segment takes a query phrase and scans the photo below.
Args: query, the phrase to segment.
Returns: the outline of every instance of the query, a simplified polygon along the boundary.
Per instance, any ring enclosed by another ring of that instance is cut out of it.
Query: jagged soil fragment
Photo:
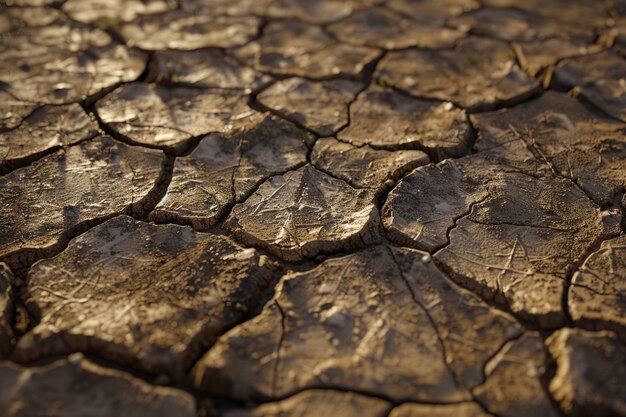
[[[168,88],[162,86],[139,83],[133,83],[120,88],[99,101],[96,106],[99,117],[107,126],[119,134],[137,143],[155,147],[170,148],[182,148],[188,139],[213,132],[226,132],[233,128],[233,124],[238,120],[246,117],[254,112],[246,105],[245,97],[241,91],[231,90],[227,91],[221,90],[180,87]]]
[[[305,132],[289,123],[273,117],[265,117],[258,115],[245,127],[231,131],[228,135],[212,134],[202,139],[196,148],[189,156],[177,158],[174,167],[173,176],[166,195],[153,212],[152,218],[159,222],[173,221],[192,225],[195,229],[205,229],[212,226],[237,202],[241,201],[262,181],[273,175],[279,174],[304,164],[306,160],[307,148],[302,139]]]
[[[281,401],[264,404],[250,410],[235,410],[226,412],[223,417],[290,417],[313,416],[335,415],[343,417],[386,417],[390,408],[389,404],[382,400],[353,393],[327,390],[308,390]]]
[[[169,2],[165,0],[151,0],[147,1],[139,0],[69,0],[63,3],[62,10],[75,20],[85,23],[98,22],[114,29],[121,22],[127,22],[131,21],[139,16],[152,14],[166,11],[170,9],[173,2]]]
[[[448,102],[444,103],[415,99],[399,93],[391,89],[378,86],[372,86],[362,93],[350,107],[350,125],[338,134],[338,138],[356,145],[367,144],[377,148],[400,149],[421,149],[440,157],[462,156],[468,152],[471,133],[465,112]]]
[[[475,397],[491,412],[495,415],[505,417],[525,417],[529,416],[544,417],[556,417],[560,415],[542,384],[542,380],[547,370],[547,354],[542,339],[537,332],[528,332],[518,339],[507,343],[502,348],[485,366],[486,381],[474,390]]]
[[[39,319],[37,324],[21,338],[13,355],[21,362],[76,351],[91,352],[108,359],[154,373],[179,374],[189,367],[198,353],[212,343],[218,335],[241,320],[258,299],[272,277],[272,263],[253,249],[243,249],[224,237],[196,232],[187,227],[174,225],[153,225],[136,221],[126,216],[120,216],[92,229],[71,242],[66,250],[56,257],[39,262],[31,268],[23,295],[27,308]]]
[[[480,6],[477,0],[387,0],[388,7],[416,20],[421,23],[443,25],[449,18],[472,10]]]
[[[549,386],[551,394],[560,405],[564,412],[573,417],[600,416],[621,416],[626,415],[626,387],[623,383],[626,379],[626,351],[612,332],[604,331],[595,333],[577,329],[565,328],[553,334],[546,342],[549,349],[556,362],[557,367],[556,373]]]
[[[130,45],[139,47],[146,50],[191,50],[210,47],[230,48],[242,45],[249,41],[256,34],[260,22],[259,18],[248,16],[213,16],[208,14],[194,13],[177,10],[163,13],[140,16],[136,19],[122,26],[120,32]]]
[[[63,146],[70,145],[98,135],[97,125],[83,110],[77,103],[63,106],[44,106],[38,109],[24,119],[18,128],[0,134],[0,173],[5,173],[33,161],[46,154]]]
[[[492,416],[481,409],[477,404],[469,402],[453,404],[421,404],[409,403],[398,406],[393,409],[389,415],[389,417],[448,417],[452,416],[457,417],[490,417]]]
[[[584,99],[592,103],[609,115],[626,123],[626,59],[609,50],[597,54],[570,59],[560,62],[554,71],[554,82],[559,86],[567,88],[578,87],[579,94]]]
[[[604,241],[599,249],[588,257],[580,269],[574,274],[569,291],[569,311],[574,322],[580,325],[591,329],[600,328],[608,328],[613,330],[626,341],[626,234],[617,238]]]
[[[292,78],[279,81],[260,93],[257,98],[260,103],[287,118],[311,130],[321,136],[330,136],[348,124],[348,106],[354,99],[356,95],[363,87],[361,83],[353,81],[339,79],[315,82],[300,78]]]
[[[259,246],[271,253],[288,261],[297,261],[324,253],[364,246],[380,240],[380,227],[378,211],[369,192],[355,189],[342,180],[330,176],[309,165],[281,175],[272,177],[262,184],[246,201],[235,206],[226,221],[226,228],[247,245]]]
[[[69,237],[91,224],[123,212],[143,214],[157,203],[158,188],[162,185],[162,165],[166,162],[161,152],[130,147],[105,137],[100,137],[57,152],[38,161],[27,167],[16,170],[0,179],[0,257],[10,264],[12,268],[21,268],[41,255],[52,254],[60,246],[64,245]]]
[[[468,110],[479,111],[515,103],[535,94],[539,89],[538,83],[523,72],[516,62],[514,53],[506,43],[488,38],[468,37],[457,42],[454,50],[425,50],[409,49],[387,54],[381,62],[376,73],[377,78],[386,84],[394,86],[418,97],[447,101],[451,101]]]
[[[428,254],[413,250],[379,246],[351,255],[327,260],[309,272],[287,274],[279,284],[275,298],[268,303],[260,315],[224,335],[194,368],[193,376],[196,387],[210,392],[242,399],[282,397],[307,388],[323,387],[369,393],[399,401],[449,402],[469,399],[468,388],[481,382],[483,364],[506,340],[520,333],[520,326],[506,315],[488,307],[475,296],[457,287],[445,278],[433,264]]]
[[[220,49],[202,49],[195,51],[159,51],[154,54],[156,63],[155,70],[158,79],[166,83],[174,83],[201,87],[248,90],[257,88],[270,78],[262,75],[250,68],[242,65],[232,58],[227,56]]]
[[[34,111],[38,106],[38,104],[17,99],[17,98],[5,91],[0,89],[0,129],[11,129],[20,125],[24,118]]]
[[[359,147],[330,138],[324,138],[316,141],[315,145],[311,154],[311,162],[319,169],[345,181],[356,188],[370,189],[374,192],[379,192],[394,184],[396,180],[406,173],[418,167],[429,163],[429,158],[424,152],[416,150],[401,150],[395,151],[377,150],[365,145]]]
[[[559,175],[576,181],[597,204],[602,205],[612,202],[614,195],[623,191],[626,184],[626,128],[624,124],[599,115],[587,109],[578,101],[563,94],[547,92],[539,98],[509,109],[472,116],[480,132],[476,145],[477,149],[495,144],[502,144],[515,140],[522,139],[538,158],[550,164],[551,168]]]
[[[453,46],[454,42],[463,36],[461,32],[424,21],[419,22],[384,8],[373,8],[357,12],[347,18],[329,26],[328,30],[343,42],[386,49],[401,49],[416,46],[424,48],[440,48]]]
[[[262,37],[235,51],[236,55],[259,70],[279,74],[303,76],[310,78],[322,78],[339,75],[355,75],[361,72],[364,66],[377,57],[380,52],[373,48],[343,44],[338,42],[328,35],[319,27],[292,20],[270,21],[264,29]]]
[[[7,265],[3,263],[0,263],[0,358],[4,358],[11,350],[13,341],[13,330],[11,326],[12,318],[13,298],[12,284],[14,279],[11,271]]]
[[[0,414],[7,417],[25,417],[29,416],[48,417],[97,417],[107,415],[122,415],[131,417],[152,416],[167,416],[196,417],[195,401],[191,395],[178,389],[154,386],[121,371],[102,367],[86,359],[80,354],[74,354],[65,359],[58,360],[48,365],[31,368],[22,367],[9,362],[0,363],[0,390],[3,394],[0,398]]]

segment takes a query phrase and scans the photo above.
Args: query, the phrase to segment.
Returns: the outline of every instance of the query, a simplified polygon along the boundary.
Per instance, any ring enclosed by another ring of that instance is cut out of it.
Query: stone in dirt
[[[580,97],[596,106],[607,114],[626,123],[626,59],[611,51],[604,51],[597,54],[569,59],[560,62],[554,70],[553,80],[556,86],[567,88],[576,87]]]
[[[0,358],[4,358],[11,351],[13,342],[13,330],[11,325],[13,308],[13,293],[11,285],[13,284],[14,279],[11,271],[7,265],[3,263],[0,263]]]
[[[215,16],[199,13],[194,13],[178,10],[167,12],[140,16],[131,22],[125,24],[121,27],[120,32],[130,46],[135,46],[145,50],[192,50],[209,47],[230,48],[243,45],[256,35],[261,19],[250,16]]]
[[[612,332],[604,331],[596,333],[577,329],[565,328],[554,333],[546,342],[550,352],[556,362],[556,374],[550,383],[549,388],[552,395],[567,415],[575,417],[597,416],[602,417],[626,415],[626,387],[623,383],[626,379],[626,351]]]
[[[180,376],[219,335],[243,319],[253,309],[272,279],[273,263],[253,249],[243,249],[225,237],[195,232],[189,227],[173,225],[154,225],[138,221],[126,216],[120,216],[94,228],[71,241],[67,249],[55,257],[38,262],[30,270],[22,296],[29,311],[37,322],[19,341],[13,353],[13,359],[22,362],[78,351],[92,353],[109,360],[152,373]]]
[[[379,246],[357,253],[327,260],[308,272],[286,274],[279,284],[274,298],[268,302],[260,315],[226,333],[196,365],[192,373],[195,386],[210,393],[244,399],[280,398],[310,388],[334,388],[381,396],[395,401],[456,402],[471,399],[468,389],[482,382],[484,364],[505,341],[520,334],[522,328],[509,316],[484,304],[474,295],[455,286],[435,266],[427,253],[401,248]]]
[[[406,96],[391,89],[374,85],[359,95],[357,99],[350,107],[350,124],[337,135],[339,139],[357,145],[367,144],[377,148],[394,149],[421,149],[439,158],[452,157],[460,157],[469,151],[471,131],[465,112],[448,102],[444,103],[422,100]]]
[[[97,102],[96,107],[99,118],[110,128],[120,135],[136,143],[153,147],[175,150],[183,149],[189,139],[214,132],[224,133],[233,129],[233,124],[255,113],[247,105],[243,92],[235,90],[219,90],[181,87],[167,88],[162,86],[140,83],[133,83],[121,87]]]
[[[25,118],[18,128],[0,134],[0,174],[6,173],[29,163],[63,146],[71,145],[86,139],[92,138],[98,134],[97,124],[88,116],[78,104],[57,106],[44,106],[36,110]]]
[[[378,212],[370,192],[353,188],[345,182],[330,176],[307,164],[302,168],[269,178],[245,201],[235,205],[225,224],[238,240],[246,244],[263,248],[273,255],[288,261],[298,261],[325,253],[362,247],[380,240],[380,225]]]
[[[515,54],[505,42],[487,38],[469,37],[458,41],[453,50],[424,50],[410,49],[388,53],[380,63],[375,76],[382,82],[405,91],[417,97],[447,101],[451,101],[467,110],[474,111],[482,111],[501,106],[507,106],[523,100],[539,92],[540,88],[537,82],[525,73],[516,62]]]
[[[344,417],[386,417],[390,408],[389,404],[382,400],[353,393],[328,390],[308,390],[281,401],[264,404],[249,410],[238,409],[225,412],[223,417],[294,417],[334,415]]]
[[[247,125],[234,130],[227,135],[213,134],[202,139],[196,148],[189,156],[176,158],[172,179],[166,194],[150,216],[156,222],[174,222],[192,225],[197,230],[210,228],[225,215],[235,203],[243,200],[263,181],[270,177],[298,167],[306,162],[307,148],[302,139],[307,133],[284,120],[273,117],[266,117],[259,114],[249,120]]]
[[[317,139],[311,154],[311,163],[319,169],[345,181],[355,188],[368,189],[375,193],[378,193],[393,186],[398,179],[411,170],[429,163],[429,158],[424,152],[416,150],[403,150],[391,151],[374,149],[366,145],[358,147],[332,138]]]
[[[59,151],[43,158],[29,166],[14,171],[0,179],[0,260],[8,263],[14,270],[25,267],[42,255],[49,256],[65,244],[69,238],[93,224],[123,213],[145,214],[157,203],[159,189],[163,184],[162,170],[166,161],[161,152],[127,146],[106,137],[99,137]]]
[[[613,202],[615,195],[622,193],[626,186],[626,125],[603,116],[589,110],[578,101],[563,94],[548,91],[540,97],[514,107],[494,112],[472,115],[480,133],[475,146],[479,150],[522,139],[537,158],[547,163],[556,174],[573,180],[599,205],[603,206]]]
[[[414,20],[388,9],[375,7],[367,10],[357,12],[345,19],[328,26],[328,30],[340,40],[348,44],[352,44],[375,47],[383,49],[402,49],[414,46],[425,48],[437,48],[452,47],[455,41],[464,36],[462,32],[447,28],[432,22]]]
[[[122,415],[130,417],[164,416],[197,417],[194,397],[186,392],[172,388],[151,385],[122,371],[106,368],[96,364],[77,353],[47,365],[26,368],[9,362],[0,362],[0,391],[4,393],[0,398],[0,414],[7,417],[25,417],[29,416],[48,417],[97,417],[105,415]]]
[[[578,325],[592,330],[606,328],[613,330],[626,341],[626,234],[616,238],[602,242],[601,247],[587,258],[579,270],[574,274],[569,291],[569,311],[573,321]]]
[[[235,51],[235,55],[260,71],[267,71],[275,74],[303,76],[309,78],[326,78],[339,75],[357,75],[363,70],[364,66],[380,55],[380,51],[373,48],[343,44],[328,35],[319,27],[291,20],[270,21],[264,29],[262,37]]]
[[[155,52],[154,58],[156,62],[155,69],[157,78],[164,83],[191,85],[201,87],[228,89],[253,90],[269,81],[269,77],[263,75],[246,66],[240,64],[234,59],[226,55],[222,50],[210,48],[193,51],[181,51],[171,50]]]
[[[518,339],[506,343],[502,348],[485,366],[485,382],[473,390],[474,396],[494,415],[505,417],[557,417],[561,415],[553,403],[542,382],[546,375],[548,363],[546,350],[541,336],[535,332],[527,332]]]
[[[262,105],[295,122],[311,130],[320,136],[331,136],[348,124],[348,106],[363,87],[359,82],[338,79],[316,82],[301,78],[290,78],[277,82],[259,94],[257,98]]]

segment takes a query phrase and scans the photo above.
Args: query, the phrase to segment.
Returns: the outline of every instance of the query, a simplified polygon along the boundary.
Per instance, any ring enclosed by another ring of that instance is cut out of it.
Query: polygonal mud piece
[[[461,32],[425,22],[417,22],[385,8],[374,8],[357,12],[347,18],[329,26],[328,30],[336,36],[340,41],[350,44],[369,46],[385,49],[401,49],[416,46],[426,48],[440,48],[453,46],[454,42],[463,36]]]
[[[362,247],[380,240],[380,227],[378,211],[373,202],[373,197],[368,191],[355,189],[343,181],[330,176],[307,164],[298,170],[272,177],[262,184],[255,193],[242,203],[235,205],[225,225],[238,239],[248,245],[261,247],[270,253],[288,261],[299,261],[319,254]]]
[[[387,0],[387,6],[391,9],[397,11],[420,22],[432,25],[434,24],[443,25],[448,18],[459,15],[463,13],[468,12],[480,6],[478,0]]]
[[[232,58],[226,55],[220,49],[204,49],[195,51],[159,51],[155,53],[157,77],[164,82],[192,85],[200,87],[207,87],[229,89],[254,89],[269,81],[269,77],[261,75],[252,69],[242,65]]]
[[[149,146],[175,150],[183,148],[189,139],[214,132],[227,132],[233,128],[233,123],[254,113],[247,105],[243,92],[232,90],[227,91],[221,90],[180,87],[168,88],[152,84],[134,83],[122,87],[97,102],[96,107],[99,118],[109,127],[121,135],[136,143]]]
[[[455,402],[470,399],[468,388],[481,382],[484,362],[507,340],[519,334],[522,328],[508,316],[485,305],[476,296],[455,286],[435,267],[428,254],[408,249],[380,246],[340,258],[329,259],[310,271],[286,275],[278,286],[275,298],[267,304],[260,315],[224,335],[192,370],[195,386],[213,393],[242,399],[280,397],[312,387],[324,387],[368,393],[398,401]]]
[[[7,92],[0,89],[0,129],[11,129],[20,125],[23,119],[31,113],[38,107],[38,103],[26,102],[18,99]]]
[[[497,8],[512,8],[535,14],[554,22],[567,23],[573,26],[597,27],[601,27],[605,25],[608,16],[605,2],[594,0],[579,0],[575,2],[568,0],[481,0],[485,6]]]
[[[507,106],[531,96],[539,91],[538,83],[522,71],[516,63],[515,55],[506,43],[488,38],[468,37],[458,41],[454,50],[429,51],[425,50],[408,50],[393,52],[386,55],[379,65],[376,75],[383,83],[402,89],[415,96],[454,102],[467,110],[480,111],[499,106]]]
[[[237,202],[241,201],[262,181],[273,175],[282,173],[305,163],[308,149],[302,140],[304,132],[287,122],[277,118],[258,115],[252,123],[227,135],[212,134],[202,139],[196,148],[189,156],[177,158],[174,167],[173,176],[166,195],[157,206],[151,216],[158,222],[172,222],[190,224],[196,229],[206,229],[212,226]]]
[[[51,255],[73,235],[96,223],[114,215],[128,212],[143,214],[156,204],[160,188],[163,184],[162,166],[166,161],[161,152],[131,147],[101,136],[57,152],[38,161],[27,167],[16,170],[0,179],[0,260],[4,259],[14,269],[24,267],[41,255]]]
[[[11,350],[13,341],[13,330],[11,324],[13,307],[12,292],[13,274],[7,265],[3,263],[0,263],[0,358],[4,358]]]
[[[20,362],[77,351],[88,352],[153,373],[180,374],[223,332],[242,320],[259,299],[272,277],[272,263],[253,249],[243,249],[225,237],[195,232],[191,228],[175,225],[154,225],[138,221],[126,216],[120,216],[94,228],[70,242],[68,248],[56,257],[38,262],[29,271],[28,282],[23,292],[25,304],[38,323],[21,338],[12,356]]]
[[[481,173],[482,168],[469,162],[464,168],[465,176],[448,178],[447,186],[462,195],[480,193],[479,201],[472,200],[461,215],[453,218],[446,215],[449,227],[453,227],[447,236],[450,244],[435,254],[436,260],[456,281],[489,299],[508,305],[512,312],[545,328],[553,328],[562,325],[565,317],[561,305],[564,282],[569,267],[582,259],[596,242],[606,237],[600,210],[572,181],[559,178],[536,178],[520,173]],[[424,213],[431,213],[441,199],[436,198],[414,209],[411,219],[420,220]],[[450,200],[444,199],[440,204],[453,204]],[[432,182],[443,181],[438,178],[431,178]]]
[[[224,412],[223,417],[287,417],[320,416],[363,417],[386,417],[390,407],[388,403],[382,400],[353,393],[328,390],[308,390],[281,401],[265,404],[250,410],[235,410]]]
[[[8,32],[25,27],[39,27],[48,25],[64,17],[62,13],[55,9],[47,7],[6,7],[0,4],[0,33]]]
[[[122,371],[102,367],[86,359],[80,354],[74,354],[65,359],[58,360],[48,365],[27,368],[8,362],[0,363],[0,390],[3,394],[0,398],[0,414],[7,417],[25,417],[29,416],[48,417],[97,417],[107,415],[122,415],[130,417],[153,416],[197,417],[193,396],[181,390],[151,385]]]
[[[264,29],[262,37],[235,51],[238,57],[259,70],[279,74],[302,76],[309,78],[326,78],[339,75],[355,75],[361,72],[364,66],[376,58],[380,53],[377,49],[366,47],[349,45],[340,43],[325,33],[320,27],[290,20],[283,21],[270,21]]]
[[[355,188],[371,189],[375,192],[381,191],[394,184],[397,179],[407,172],[421,166],[429,163],[429,157],[421,151],[413,150],[400,150],[396,151],[376,150],[366,145],[358,147],[339,141],[333,138],[324,138],[316,141],[311,156],[311,162],[319,169],[345,181]]]
[[[279,81],[261,92],[257,97],[258,101],[264,106],[273,110],[285,117],[311,130],[321,136],[330,136],[348,124],[348,106],[354,99],[357,93],[363,88],[363,84],[353,81],[337,79],[317,82],[299,78],[290,78],[285,80]]]
[[[146,54],[112,42],[110,37],[103,31],[71,23],[61,21],[44,27],[26,28],[0,36],[0,79],[9,93],[18,100],[35,103],[60,104],[81,101],[121,83],[136,79],[145,70]]]
[[[547,353],[542,339],[537,332],[528,332],[518,339],[507,343],[501,349],[485,366],[485,382],[473,390],[474,396],[494,415],[505,417],[559,417],[559,413],[543,386],[542,382],[547,370]]]
[[[614,239],[604,241],[599,249],[588,257],[579,270],[574,274],[569,291],[569,311],[573,321],[579,325],[590,329],[605,328],[612,329],[626,341],[626,234]]]
[[[470,402],[464,402],[466,403],[450,404],[410,404],[412,403],[403,404],[394,408],[389,415],[389,417],[448,417],[452,416],[457,417],[490,417],[492,416],[481,409],[477,404]]]
[[[63,3],[62,10],[75,20],[83,23],[100,22],[112,28],[116,28],[119,23],[131,21],[138,16],[163,12],[169,10],[174,2],[163,0],[89,0],[68,0]]]
[[[609,50],[597,54],[575,58],[560,62],[554,70],[553,80],[559,86],[568,88],[577,87],[582,98],[592,103],[606,113],[626,123],[626,59]]]
[[[573,417],[600,416],[621,416],[626,415],[626,386],[624,382],[626,378],[626,351],[612,332],[604,331],[595,333],[582,330],[565,328],[553,334],[546,342],[549,349],[557,364],[556,374],[550,383],[549,388],[552,395],[566,413]]]
[[[0,134],[0,174],[10,171],[31,162],[60,147],[70,145],[98,135],[97,125],[83,110],[77,103],[63,106],[44,106],[38,109],[24,119],[18,128]]]
[[[560,175],[575,180],[596,203],[600,205],[611,203],[615,195],[623,191],[626,184],[626,128],[623,124],[590,111],[579,102],[563,94],[547,92],[539,98],[512,108],[494,112],[472,115],[473,119],[480,132],[476,145],[477,149],[522,139],[539,158],[549,163],[553,170]]]
[[[145,50],[191,50],[210,47],[229,48],[243,45],[256,35],[261,19],[249,16],[213,16],[205,14],[191,13],[177,10],[163,13],[140,16],[133,21],[122,26],[120,32],[130,46],[136,46]]]
[[[397,149],[416,148],[424,150],[438,157],[460,157],[468,152],[470,144],[471,130],[464,111],[455,107],[450,103],[440,103],[412,98],[390,89],[374,85],[359,95],[357,99],[350,107],[350,125],[338,134],[339,139],[358,145],[367,144],[379,148]]]
[[[517,42],[513,43],[512,47],[515,51],[518,61],[523,69],[527,71],[531,76],[536,76],[544,69],[555,64],[562,59],[595,53],[603,48],[596,44],[572,43],[568,39],[556,38],[552,38],[541,41]]]

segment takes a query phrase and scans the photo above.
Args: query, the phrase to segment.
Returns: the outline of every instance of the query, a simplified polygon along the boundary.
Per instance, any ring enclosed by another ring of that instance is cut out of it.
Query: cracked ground
[[[626,0],[3,0],[0,7],[0,416],[15,417],[326,417],[626,417]]]

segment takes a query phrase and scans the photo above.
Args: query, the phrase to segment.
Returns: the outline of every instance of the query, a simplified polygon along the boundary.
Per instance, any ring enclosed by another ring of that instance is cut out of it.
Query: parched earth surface
[[[0,9],[0,416],[15,417],[172,417],[609,417],[626,415],[626,1],[613,0],[3,0]]]

